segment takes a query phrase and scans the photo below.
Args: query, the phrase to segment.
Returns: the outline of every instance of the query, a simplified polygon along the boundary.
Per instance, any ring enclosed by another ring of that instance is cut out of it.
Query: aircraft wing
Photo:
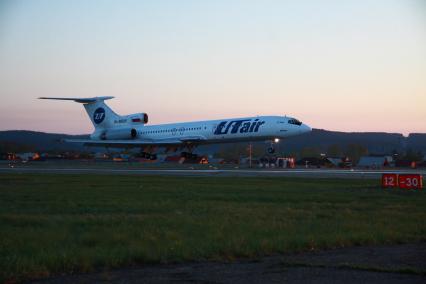
[[[106,147],[132,147],[155,146],[178,146],[184,144],[195,144],[200,143],[207,139],[202,136],[188,136],[186,137],[173,138],[150,140],[140,140],[136,139],[132,140],[102,140],[80,139],[66,139],[63,141],[70,143],[79,143],[83,144],[87,146]]]

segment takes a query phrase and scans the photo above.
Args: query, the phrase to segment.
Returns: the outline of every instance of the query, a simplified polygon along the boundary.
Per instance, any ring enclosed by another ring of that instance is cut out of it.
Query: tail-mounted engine
[[[91,139],[98,140],[128,140],[136,138],[138,135],[137,129],[147,123],[148,123],[148,115],[145,113],[130,114],[132,115],[120,116],[118,120],[114,120],[115,127],[111,128],[103,129],[96,129],[94,133],[91,135]]]
[[[132,114],[127,116],[130,123],[133,124],[147,124],[148,122],[148,115],[145,113],[138,113],[136,114]]]
[[[137,130],[133,128],[120,128],[118,129],[110,129],[106,130],[103,132],[97,137],[92,137],[92,139],[96,139],[97,138],[101,140],[128,140],[133,139],[137,137]]]

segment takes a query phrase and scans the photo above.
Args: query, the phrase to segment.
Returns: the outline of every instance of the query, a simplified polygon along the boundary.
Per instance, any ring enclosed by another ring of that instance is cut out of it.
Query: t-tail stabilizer
[[[114,120],[117,120],[121,117],[118,115],[107,106],[104,101],[115,97],[109,96],[101,96],[103,97],[81,98],[70,98],[48,97],[41,97],[38,99],[60,100],[73,101],[78,103],[82,103],[94,126],[96,130],[99,129],[105,129],[114,127]]]

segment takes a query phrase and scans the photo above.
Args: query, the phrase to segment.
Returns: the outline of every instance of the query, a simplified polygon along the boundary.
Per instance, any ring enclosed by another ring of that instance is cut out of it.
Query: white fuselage
[[[146,125],[149,117],[145,112],[122,116],[117,114],[106,105],[104,101],[114,98],[109,96],[102,97],[79,98],[40,97],[40,99],[74,101],[83,105],[95,129],[88,139],[66,139],[65,141],[73,143],[82,143],[88,146],[119,147],[177,147],[182,147],[192,148],[200,144],[209,144],[246,141],[275,140],[297,135],[312,131],[310,127],[294,118],[279,116],[262,116],[216,120],[154,125]]]
[[[136,127],[137,135],[136,139],[145,140],[154,140],[190,138],[201,138],[200,142],[204,144],[262,140],[268,140],[278,138],[283,138],[301,134],[312,131],[310,127],[291,117],[273,116],[258,116],[256,117],[238,118],[180,123],[152,125],[143,125]]]

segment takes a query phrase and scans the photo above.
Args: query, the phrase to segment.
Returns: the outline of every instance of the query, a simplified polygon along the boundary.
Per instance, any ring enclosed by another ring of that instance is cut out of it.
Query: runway
[[[99,174],[132,175],[161,175],[184,176],[230,176],[259,177],[292,177],[315,178],[378,178],[385,173],[410,174],[417,174],[426,175],[426,170],[413,170],[409,169],[405,170],[397,169],[375,170],[347,169],[190,169],[192,168],[184,169],[152,169],[143,169],[139,168],[135,169],[114,168],[78,167],[74,168],[46,167],[0,167],[0,173],[40,173],[47,174]]]

